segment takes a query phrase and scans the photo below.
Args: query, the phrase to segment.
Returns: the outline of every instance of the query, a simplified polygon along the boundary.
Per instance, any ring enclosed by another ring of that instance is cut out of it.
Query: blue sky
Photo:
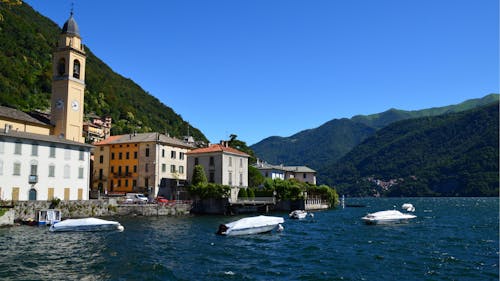
[[[250,145],[270,136],[289,136],[303,130],[317,127],[332,119],[381,112],[391,108],[414,110],[460,103],[465,100],[499,92],[499,0],[360,0],[170,0],[166,1],[87,0],[74,2],[74,13],[85,45],[116,72],[134,81],[203,132],[212,143],[234,134]],[[69,16],[72,0],[30,0],[26,2],[61,26]]]

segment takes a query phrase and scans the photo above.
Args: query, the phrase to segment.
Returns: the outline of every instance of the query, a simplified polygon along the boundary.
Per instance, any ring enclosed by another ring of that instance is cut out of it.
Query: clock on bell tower
[[[53,55],[53,74],[52,85],[51,108],[51,123],[54,127],[53,135],[57,135],[69,140],[80,142],[85,142],[82,135],[83,129],[83,108],[85,84],[85,69],[86,57],[80,35],[78,26],[73,17],[73,12],[71,12],[70,17],[64,25],[55,51]]]

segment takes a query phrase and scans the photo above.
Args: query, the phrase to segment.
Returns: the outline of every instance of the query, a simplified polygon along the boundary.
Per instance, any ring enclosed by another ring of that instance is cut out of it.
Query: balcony
[[[29,184],[36,184],[38,181],[38,176],[36,175],[30,175],[29,178]]]

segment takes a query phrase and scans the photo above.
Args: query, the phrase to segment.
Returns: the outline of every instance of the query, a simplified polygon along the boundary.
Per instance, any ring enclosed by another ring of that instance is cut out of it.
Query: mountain
[[[45,111],[50,109],[50,101],[52,70],[52,54],[61,30],[58,24],[41,15],[26,4],[10,6],[0,2],[0,57],[0,105],[7,106],[26,111],[38,110]],[[118,74],[92,53],[89,47],[85,46],[87,57],[86,72],[85,113],[95,113],[100,116],[111,116],[113,120],[112,134],[129,133],[133,131],[144,132],[156,131],[161,132],[167,132],[173,136],[181,137],[187,134],[189,124],[170,108],[145,91],[133,81]],[[196,140],[207,141],[203,133],[197,128],[189,127],[189,132]]]
[[[447,113],[458,112],[478,107],[499,100],[499,94],[491,94],[482,98],[469,100],[456,105],[413,111],[408,111],[393,109],[380,113],[371,115],[359,115],[355,116],[350,119],[334,119],[316,128],[302,131],[289,137],[269,137],[255,144],[250,147],[255,153],[257,157],[271,163],[278,164],[282,163],[288,165],[306,165],[318,171],[318,182],[324,182],[328,181],[329,174],[322,172],[325,167],[329,167],[357,145],[367,138],[371,136],[378,130],[394,122],[402,120],[427,116],[434,116]]]
[[[396,122],[378,131],[343,157],[334,165],[325,168],[324,173],[330,175],[326,183],[336,187],[339,193],[355,196],[374,195],[399,196],[499,196],[499,105],[497,101],[489,105],[457,113],[451,113],[430,117],[424,117]]]

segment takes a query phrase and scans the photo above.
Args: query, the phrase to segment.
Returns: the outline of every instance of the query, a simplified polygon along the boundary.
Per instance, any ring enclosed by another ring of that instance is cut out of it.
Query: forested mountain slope
[[[326,183],[336,187],[339,193],[354,196],[375,195],[398,196],[499,196],[499,107],[497,101],[489,105],[466,111],[431,117],[424,117],[396,122],[378,131],[347,154],[335,164],[321,169]]]

